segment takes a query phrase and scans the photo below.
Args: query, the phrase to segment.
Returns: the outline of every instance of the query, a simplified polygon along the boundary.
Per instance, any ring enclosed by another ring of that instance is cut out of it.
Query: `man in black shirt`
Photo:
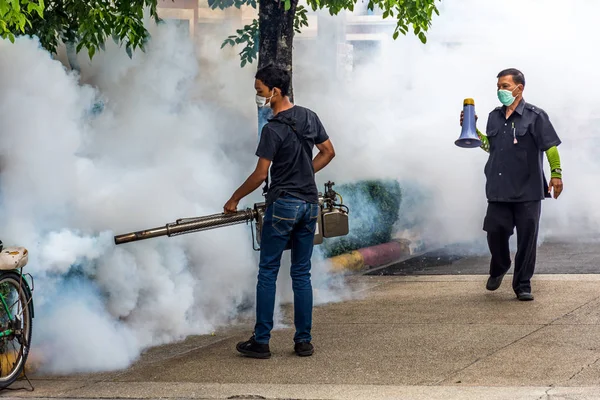
[[[258,106],[271,107],[274,115],[262,129],[256,155],[259,159],[255,170],[224,206],[225,213],[235,212],[240,200],[255,190],[267,179],[269,168],[271,169],[271,182],[266,195],[266,207],[261,234],[261,244],[256,303],[256,322],[253,336],[247,341],[238,343],[236,349],[244,355],[257,358],[269,358],[271,354],[269,347],[270,333],[272,329],[277,277],[283,252],[290,241],[291,247],[291,273],[294,295],[295,351],[300,356],[311,356],[314,350],[311,340],[313,296],[310,274],[314,237],[319,208],[315,174],[329,163],[335,155],[333,146],[317,115],[308,109],[292,104],[288,96],[291,80],[288,71],[269,66],[258,71],[255,78]],[[315,145],[319,151],[313,161],[312,153]]]
[[[523,96],[525,81],[523,73],[516,69],[507,69],[498,73],[497,90],[498,98],[503,105],[490,112],[485,135],[477,131],[482,143],[481,147],[490,154],[484,170],[486,178],[486,195],[489,202],[483,228],[486,232],[491,255],[490,274],[486,288],[491,291],[498,289],[511,264],[509,241],[515,227],[517,232],[517,252],[515,258],[515,267],[512,286],[519,300],[524,301],[533,300],[530,280],[534,273],[539,222],[541,211],[541,201],[554,190],[554,198],[558,198],[563,188],[559,154],[557,147],[561,142],[546,112],[538,107],[524,101]],[[550,185],[548,185],[543,169],[543,152],[547,155],[551,171]]]

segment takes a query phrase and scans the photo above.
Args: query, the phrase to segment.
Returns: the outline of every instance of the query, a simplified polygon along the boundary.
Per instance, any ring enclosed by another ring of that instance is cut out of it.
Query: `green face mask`
[[[506,106],[510,106],[515,100],[515,98],[512,93],[514,90],[513,88],[513,91],[506,90],[502,89],[504,90],[498,90],[497,95],[499,100],[502,104]]]

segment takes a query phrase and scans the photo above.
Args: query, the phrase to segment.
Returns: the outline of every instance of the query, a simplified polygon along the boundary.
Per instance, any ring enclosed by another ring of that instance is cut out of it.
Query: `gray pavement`
[[[74,375],[61,377],[30,373],[35,390],[2,392],[3,396],[41,398],[119,398],[300,399],[600,399],[600,274],[537,274],[533,282],[534,302],[518,302],[512,292],[508,275],[498,292],[485,291],[486,275],[454,274],[400,276],[348,276],[347,280],[354,293],[354,299],[345,302],[323,305],[315,308],[313,333],[316,351],[313,357],[299,358],[293,352],[292,308],[286,307],[286,328],[275,331],[271,345],[273,356],[270,360],[257,360],[241,357],[235,350],[235,342],[247,339],[251,330],[250,321],[243,321],[212,336],[193,336],[182,342],[150,349],[130,369],[99,374]],[[552,259],[558,264],[571,262],[575,251],[556,251]],[[461,262],[479,264],[486,258],[468,257]],[[597,244],[590,252],[588,262],[600,254]],[[20,381],[13,388],[27,385]],[[565,249],[574,249],[567,243]]]

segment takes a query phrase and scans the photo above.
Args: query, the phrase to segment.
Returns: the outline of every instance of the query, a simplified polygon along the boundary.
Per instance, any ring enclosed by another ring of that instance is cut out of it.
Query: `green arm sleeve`
[[[476,131],[482,143],[480,147],[485,151],[489,153],[489,142],[488,137],[484,135],[476,128]]]
[[[559,152],[556,146],[554,146],[552,147],[546,151],[547,158],[550,165],[551,174],[551,178],[561,178],[562,180],[562,174],[558,172],[551,172],[558,168],[561,168]]]

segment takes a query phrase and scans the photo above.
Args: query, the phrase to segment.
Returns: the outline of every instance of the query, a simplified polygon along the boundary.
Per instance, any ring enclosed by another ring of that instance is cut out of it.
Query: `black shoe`
[[[523,301],[530,301],[534,300],[534,298],[532,294],[528,292],[518,292],[517,295],[518,300]]]
[[[487,290],[493,291],[497,290],[500,286],[502,282],[503,278],[505,274],[495,278],[490,276],[487,282],[486,287]]]
[[[300,356],[310,356],[313,354],[314,350],[314,346],[309,342],[300,342],[295,344],[294,349],[297,355]]]
[[[238,351],[244,355],[249,357],[263,359],[267,359],[271,357],[270,349],[269,348],[269,344],[260,344],[255,341],[255,337],[253,336],[247,341],[243,342],[239,342],[236,346],[237,351]]]

